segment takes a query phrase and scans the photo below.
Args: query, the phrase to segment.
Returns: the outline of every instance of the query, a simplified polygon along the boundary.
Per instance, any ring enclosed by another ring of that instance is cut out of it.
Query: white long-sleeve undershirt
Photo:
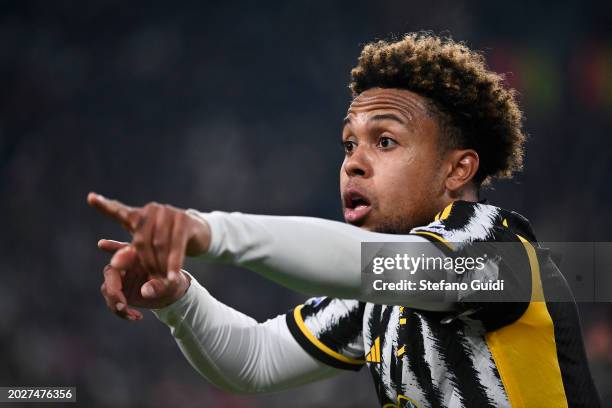
[[[401,292],[371,299],[361,291],[361,242],[429,242],[422,237],[411,235],[394,235],[374,233],[338,222],[308,217],[289,217],[217,212],[205,213],[189,210],[190,215],[204,218],[210,226],[212,240],[206,258],[249,268],[278,283],[310,295],[323,295],[392,304],[399,304],[433,310],[451,310],[453,304],[409,299]],[[217,386],[233,393],[255,393],[280,390],[332,376],[341,371],[323,364],[305,352],[289,332],[284,315],[261,323],[217,301],[193,277],[190,287],[183,297],[168,307],[154,311],[157,317],[169,326],[183,354],[197,371]],[[442,255],[432,244],[430,253]]]
[[[418,243],[414,248],[414,257],[420,257],[424,252],[431,257],[445,256],[442,251],[422,236],[374,233],[348,224],[319,218],[258,215],[219,212],[205,213],[189,210],[190,215],[205,218],[211,229],[211,244],[205,258],[230,263],[248,268],[282,285],[307,295],[356,299],[367,302],[400,305],[427,310],[446,311],[455,309],[451,297],[444,299],[445,294],[435,293],[426,294],[420,292],[407,297],[406,291],[364,291],[362,285],[361,262],[361,242],[377,242]],[[453,273],[442,274],[438,271],[418,271],[429,280],[451,280],[455,277]]]
[[[154,314],[171,329],[172,334],[185,357],[198,372],[216,386],[232,393],[243,394],[261,393],[282,390],[333,376],[342,371],[326,365],[313,358],[298,344],[289,331],[284,314],[260,324],[252,318],[218,301],[192,277],[189,289],[181,299],[163,309],[153,310]]]

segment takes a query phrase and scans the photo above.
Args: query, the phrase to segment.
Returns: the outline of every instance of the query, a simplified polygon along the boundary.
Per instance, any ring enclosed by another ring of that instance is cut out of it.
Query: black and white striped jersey
[[[550,290],[569,290],[566,282],[547,251],[540,248],[527,220],[518,214],[487,204],[456,201],[439,213],[431,224],[410,231],[438,243],[517,242],[523,254],[513,258],[517,264],[504,266],[503,273],[509,281],[523,282],[532,295],[531,301],[481,303],[469,313],[430,312],[399,306],[388,306],[351,300],[325,297],[310,299],[287,314],[287,322],[292,334],[307,352],[321,361],[337,368],[357,370],[367,364],[372,375],[381,406],[389,407],[591,407],[600,406],[587,364],[575,302],[558,302],[542,301]],[[525,277],[519,271],[528,271]]]

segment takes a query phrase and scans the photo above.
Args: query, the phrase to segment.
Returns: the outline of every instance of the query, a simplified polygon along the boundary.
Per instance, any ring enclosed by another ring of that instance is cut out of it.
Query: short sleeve
[[[313,357],[326,364],[340,369],[359,370],[365,363],[362,329],[364,308],[364,303],[354,300],[349,300],[325,297],[310,299],[295,308],[286,315],[287,323],[290,331],[298,343]]]

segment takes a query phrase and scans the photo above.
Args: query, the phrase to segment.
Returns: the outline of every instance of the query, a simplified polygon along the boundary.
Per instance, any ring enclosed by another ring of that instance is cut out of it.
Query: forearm
[[[451,303],[437,297],[407,297],[406,293],[399,291],[380,293],[363,292],[361,278],[361,242],[410,242],[419,243],[419,253],[413,256],[421,256],[421,251],[426,245],[431,256],[443,256],[441,251],[422,237],[411,235],[398,235],[374,233],[344,223],[309,217],[288,217],[216,212],[203,214],[190,209],[191,214],[204,218],[209,224],[211,231],[211,244],[205,257],[235,264],[249,268],[282,285],[309,295],[324,295],[341,298],[349,298],[380,303],[408,305],[431,310],[448,310],[453,308]],[[438,279],[448,279],[447,275],[439,275]]]
[[[309,356],[294,339],[288,329],[283,315],[260,324],[253,319],[223,304],[212,297],[193,277],[187,292],[180,300],[165,308],[153,311],[157,317],[169,326],[182,352],[193,367],[202,375],[215,385],[227,391],[235,393],[257,393],[280,390],[332,376],[340,371],[326,366]]]

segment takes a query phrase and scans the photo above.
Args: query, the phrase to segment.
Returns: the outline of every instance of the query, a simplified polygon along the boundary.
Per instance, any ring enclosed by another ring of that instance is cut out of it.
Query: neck
[[[447,193],[448,198],[446,206],[447,205],[454,201],[461,200],[461,201],[476,202],[479,200],[479,196],[478,191],[473,185],[465,186],[465,187],[458,191],[452,192]]]

